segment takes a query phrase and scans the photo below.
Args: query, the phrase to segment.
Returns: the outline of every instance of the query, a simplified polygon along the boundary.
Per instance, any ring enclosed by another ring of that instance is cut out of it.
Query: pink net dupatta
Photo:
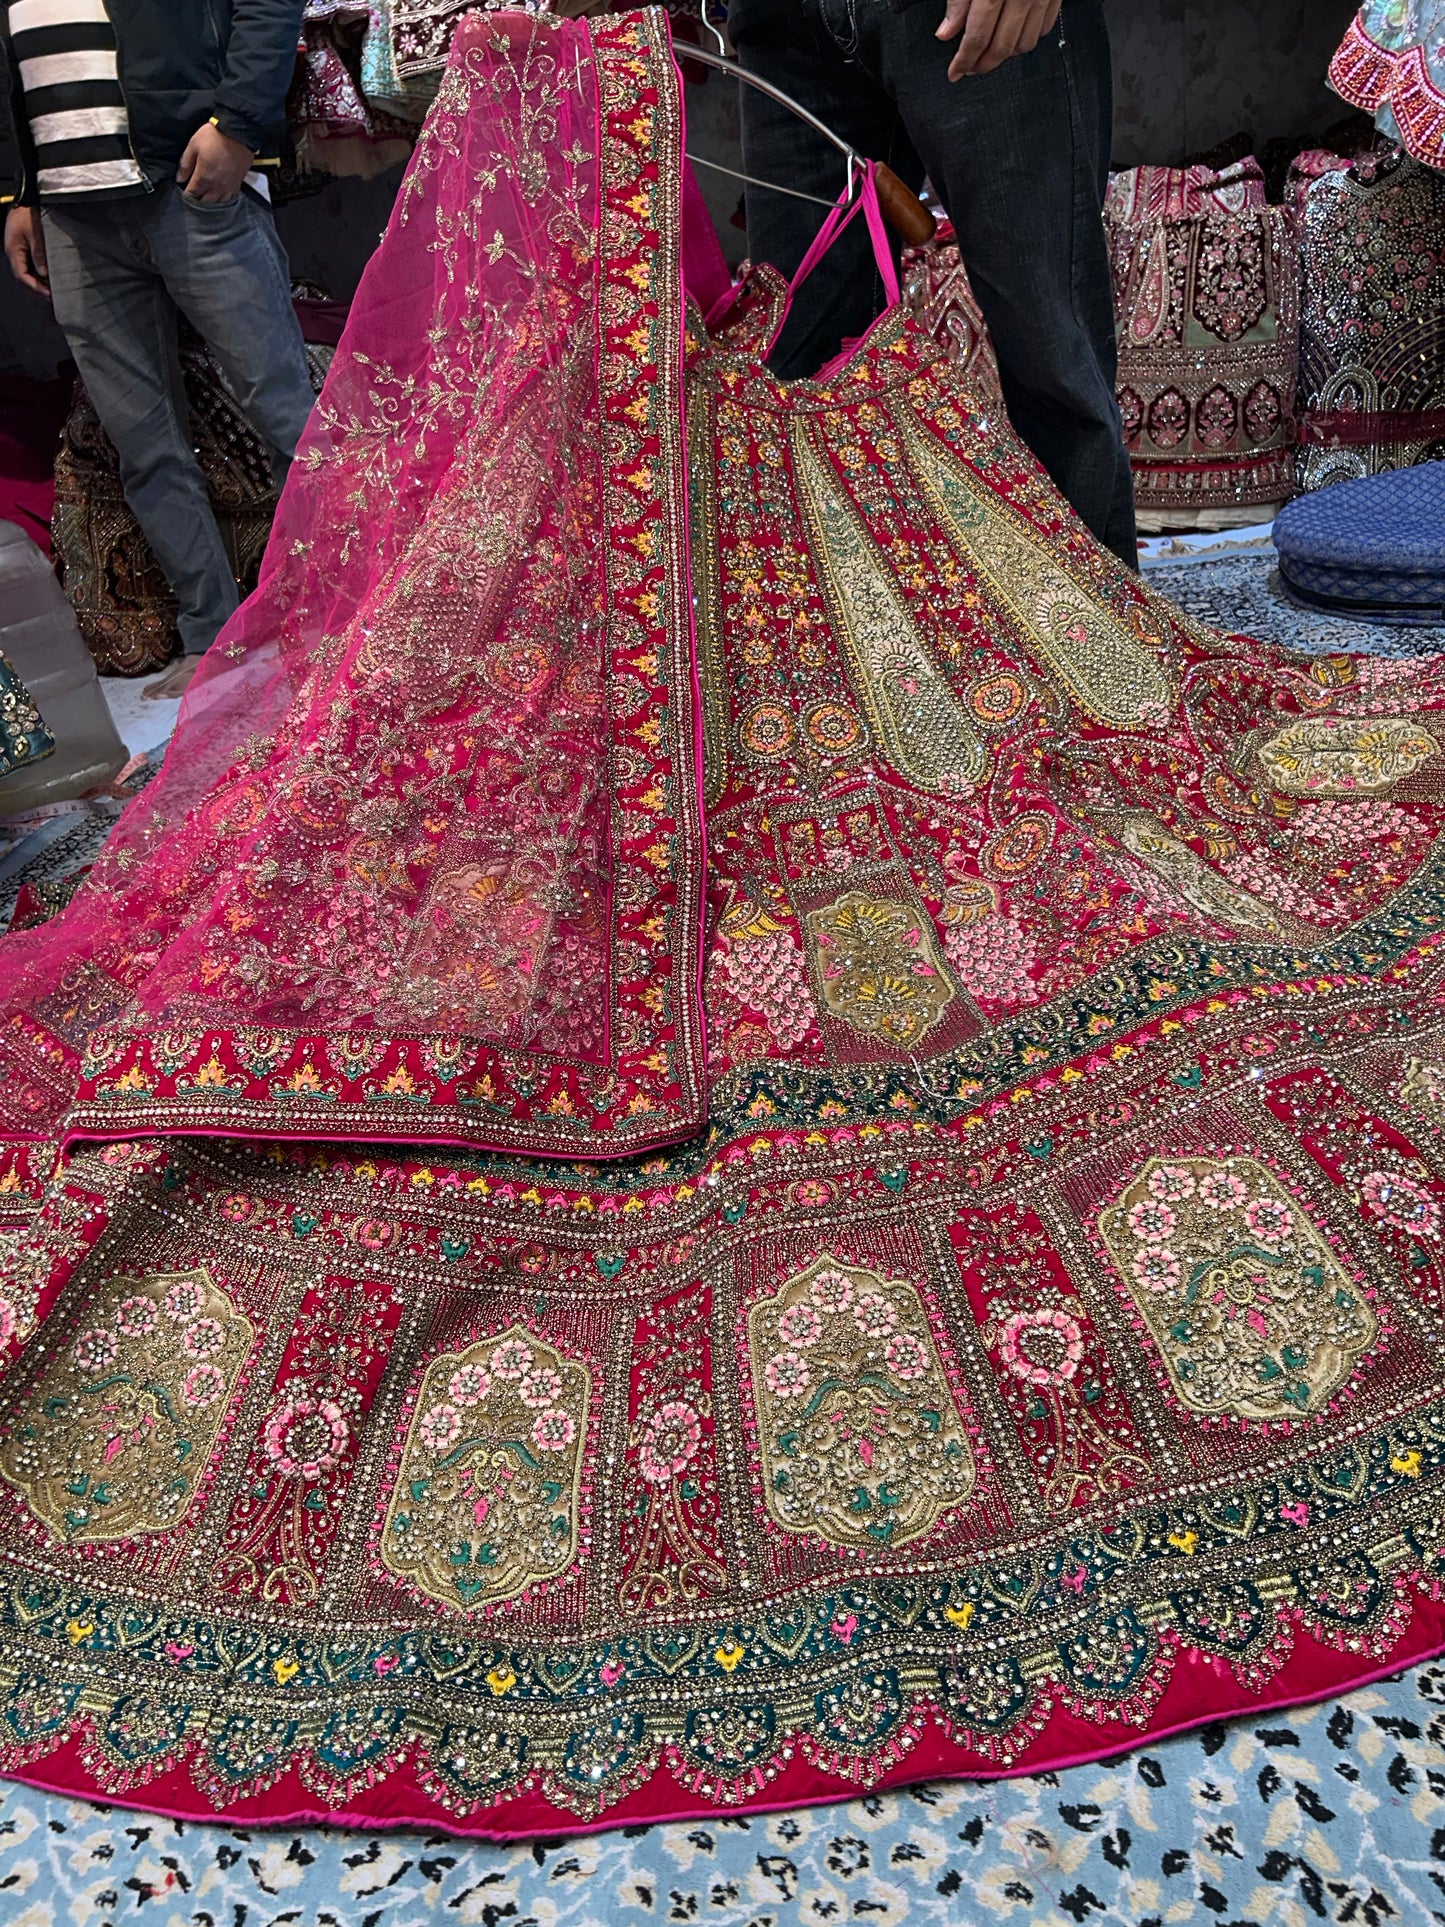
[[[479,17],[459,43],[287,486],[259,589],[232,621],[196,678],[162,774],[129,810],[69,913],[0,950],[4,1131],[28,1139],[175,1132],[463,1143],[583,1157],[637,1150],[690,1133],[704,1117],[699,979],[704,858],[697,693],[691,639],[681,385],[682,107],[663,16],[641,14],[589,26],[506,13]]]

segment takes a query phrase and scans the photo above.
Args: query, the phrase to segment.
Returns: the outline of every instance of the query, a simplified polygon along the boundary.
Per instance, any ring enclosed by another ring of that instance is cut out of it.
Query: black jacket
[[[104,0],[117,38],[119,79],[127,111],[131,144],[140,167],[153,182],[171,177],[192,134],[214,117],[221,131],[252,149],[262,160],[276,157],[285,129],[285,100],[294,72],[304,0]],[[15,162],[10,180],[0,180],[0,199],[33,202],[36,198],[34,155],[18,72],[9,43],[9,6],[0,2],[0,31],[10,72]]]

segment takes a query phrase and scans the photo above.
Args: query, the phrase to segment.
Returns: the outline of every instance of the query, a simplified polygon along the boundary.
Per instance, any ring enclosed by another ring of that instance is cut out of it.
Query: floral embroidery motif
[[[0,1453],[0,1473],[22,1493],[37,1519],[70,1542],[112,1542],[175,1526],[189,1511],[254,1337],[252,1324],[203,1267],[192,1271],[110,1279],[88,1302],[85,1327],[59,1347],[21,1405]]]
[[[1248,1157],[1152,1159],[1099,1220],[1099,1234],[1153,1336],[1176,1393],[1190,1411],[1259,1421],[1314,1413],[1326,1406],[1378,1335],[1377,1314],[1296,1202],[1265,1164]]]
[[[1429,730],[1408,717],[1361,719],[1322,717],[1303,719],[1273,733],[1259,746],[1259,760],[1273,788],[1287,795],[1350,796],[1379,794],[1410,775],[1442,747]]]
[[[498,1336],[434,1358],[421,1382],[386,1515],[381,1554],[384,1566],[442,1604],[469,1610],[514,1598],[564,1572],[577,1554],[581,1472],[592,1383],[589,1367],[517,1324]]]
[[[932,927],[920,913],[899,902],[854,891],[808,914],[806,924],[824,1000],[829,1013],[868,1037],[882,1039],[901,1048],[911,1048],[937,1026],[954,994]]]
[[[831,1546],[895,1550],[929,1532],[946,1512],[966,1499],[975,1485],[975,1464],[917,1286],[821,1255],[749,1310],[747,1330],[765,1501],[771,1519],[786,1532],[819,1535]]]

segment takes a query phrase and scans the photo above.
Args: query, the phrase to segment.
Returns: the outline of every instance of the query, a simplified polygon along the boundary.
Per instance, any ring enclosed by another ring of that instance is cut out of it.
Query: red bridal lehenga
[[[262,581],[195,685],[172,753],[66,915],[2,948],[8,1373],[0,1390],[0,1724],[4,1770],[46,1787],[198,1817],[429,1824],[500,1835],[835,1798],[858,1784],[1059,1766],[1208,1718],[1341,1691],[1445,1646],[1445,873],[1440,852],[1445,682],[1439,662],[1305,661],[1191,627],[1092,542],[987,403],[898,308],[818,381],[781,386],[762,365],[781,292],[765,272],[703,322],[682,301],[682,110],[661,14],[582,25],[489,15],[457,50],[288,489]]]

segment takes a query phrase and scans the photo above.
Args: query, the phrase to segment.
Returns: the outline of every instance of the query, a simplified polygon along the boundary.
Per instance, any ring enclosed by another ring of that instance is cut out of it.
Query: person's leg
[[[177,359],[175,309],[146,252],[143,235],[131,217],[132,202],[101,207],[47,209],[44,222],[54,309],[98,417],[117,451],[125,496],[176,596],[182,648],[189,654],[204,652],[239,601],[237,587],[193,451]]]
[[[907,143],[897,111],[875,79],[849,58],[849,7],[838,0],[802,0],[784,9],[774,0],[731,0],[728,27],[742,65],[789,93],[861,153],[888,162],[917,186],[922,172]],[[810,375],[838,352],[844,340],[861,335],[886,303],[865,223],[856,219],[802,286],[771,362],[784,378]],[[844,156],[805,122],[752,87],[740,86],[744,171],[756,179],[788,187],[831,204],[840,197],[846,177]],[[751,184],[746,191],[748,248],[752,260],[769,263],[792,278],[826,215],[826,208]]]
[[[1101,0],[1064,0],[1059,26],[1036,47],[986,75],[948,81],[950,50],[935,39],[944,0],[855,0],[861,29],[860,53],[886,87],[957,231],[962,256],[991,332],[1013,425],[1096,536],[1134,567],[1137,557],[1132,481],[1115,394],[1117,355],[1110,269],[1101,211],[1107,183],[1112,125],[1111,55]]]
[[[230,203],[208,204],[192,201],[175,185],[161,188],[146,209],[146,236],[170,297],[206,341],[230,389],[249,421],[270,447],[279,480],[283,479],[314,402],[300,328],[291,301],[288,264],[269,208],[244,190]]]

